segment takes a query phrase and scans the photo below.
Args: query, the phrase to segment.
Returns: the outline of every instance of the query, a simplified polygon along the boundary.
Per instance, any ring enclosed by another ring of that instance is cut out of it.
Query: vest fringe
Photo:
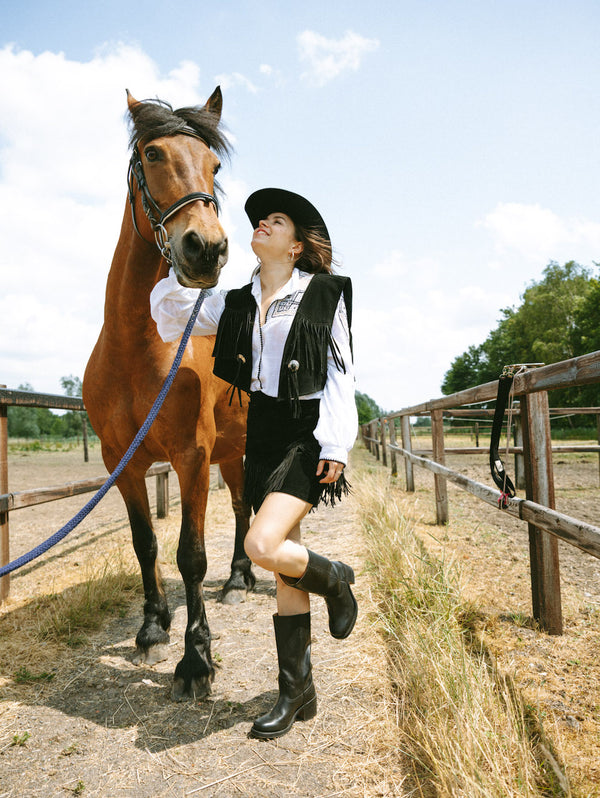
[[[313,322],[298,313],[296,317],[296,323],[292,325],[286,344],[282,365],[282,371],[286,376],[287,395],[290,400],[294,419],[299,417],[299,401],[300,387],[304,373],[318,374],[322,369],[320,390],[324,386],[327,376],[326,364],[328,346],[331,351],[334,362],[338,370],[346,374],[346,368],[338,346],[332,336],[330,326],[326,324]],[[290,355],[292,360],[298,360],[302,374],[289,368],[289,361]],[[280,393],[282,385],[280,376]]]

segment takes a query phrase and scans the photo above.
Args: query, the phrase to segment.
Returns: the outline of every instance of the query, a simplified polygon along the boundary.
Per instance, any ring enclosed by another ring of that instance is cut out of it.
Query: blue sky
[[[540,279],[547,262],[574,260],[592,268],[600,258],[599,64],[600,8],[597,2],[540,0],[393,2],[279,2],[162,3],[0,2],[0,230],[4,242],[0,256],[0,381],[13,388],[27,381],[37,390],[60,393],[60,376],[82,374],[101,325],[104,287],[123,212],[127,150],[125,87],[139,99],[158,96],[177,106],[204,102],[218,83],[224,93],[224,118],[236,150],[221,180],[227,194],[223,217],[231,242],[231,257],[220,284],[226,289],[247,281],[254,262],[243,204],[248,193],[266,184],[285,187],[310,197],[325,217],[338,255],[354,283],[357,386],[389,411],[439,395],[442,378],[454,357],[485,338],[500,316],[500,308],[516,304],[529,282]]]

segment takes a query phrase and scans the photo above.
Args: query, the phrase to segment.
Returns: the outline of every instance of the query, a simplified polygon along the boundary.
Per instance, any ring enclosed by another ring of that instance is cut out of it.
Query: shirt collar
[[[307,281],[312,275],[299,269],[294,266],[290,279],[282,287],[272,300],[275,301],[291,294],[298,290],[305,288]],[[257,272],[253,278],[251,291],[258,305],[260,306],[262,295],[260,277],[260,272]]]

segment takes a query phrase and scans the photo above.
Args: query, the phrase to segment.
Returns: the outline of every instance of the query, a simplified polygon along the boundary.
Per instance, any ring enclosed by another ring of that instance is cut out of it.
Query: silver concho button
[[[292,372],[297,372],[299,369],[300,365],[298,361],[296,360],[291,360],[288,364],[288,369]]]

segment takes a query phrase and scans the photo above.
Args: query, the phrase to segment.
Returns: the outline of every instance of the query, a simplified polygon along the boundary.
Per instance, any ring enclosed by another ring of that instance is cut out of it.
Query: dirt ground
[[[347,641],[334,641],[328,634],[324,603],[313,601],[313,665],[320,710],[316,720],[298,724],[281,740],[263,743],[246,737],[253,718],[270,706],[275,698],[276,666],[271,618],[274,607],[274,584],[269,574],[257,568],[257,589],[242,606],[230,607],[217,601],[231,558],[233,520],[226,490],[217,490],[215,474],[209,506],[207,544],[209,565],[205,588],[208,618],[214,638],[213,655],[219,664],[211,698],[200,703],[173,703],[170,698],[171,674],[181,655],[186,603],[172,553],[179,523],[178,485],[172,475],[170,518],[155,522],[162,546],[161,564],[174,617],[168,659],[152,667],[133,665],[134,639],[141,620],[141,598],[124,617],[113,617],[82,645],[59,655],[28,649],[26,632],[15,629],[16,642],[23,645],[23,663],[31,672],[53,671],[51,682],[17,683],[15,661],[0,663],[0,798],[69,795],[150,798],[165,796],[365,796],[404,797],[413,794],[393,740],[386,701],[385,654],[372,624],[368,578],[362,569],[365,555],[352,501],[310,516],[305,526],[306,544],[328,556],[343,556],[355,567],[361,612],[355,633]],[[445,528],[436,527],[432,475],[416,469],[416,493],[404,493],[402,476],[392,488],[425,544],[459,567],[463,593],[477,607],[486,644],[504,673],[509,674],[544,724],[551,746],[570,777],[574,798],[600,797],[600,562],[569,546],[560,544],[564,635],[551,638],[532,624],[526,525],[482,503],[449,484],[450,522]],[[36,594],[67,591],[69,586],[85,579],[88,565],[117,550],[133,557],[123,504],[114,489],[86,521],[56,548],[12,576],[10,600],[3,606],[0,623],[11,623],[11,617]],[[57,484],[103,473],[98,452],[93,450],[90,464],[83,464],[81,452],[11,455],[9,467],[10,490]],[[558,509],[598,525],[598,461],[595,455],[565,455],[554,459]],[[11,514],[11,557],[17,556],[59,529],[88,499],[80,496]],[[483,459],[451,458],[447,464],[482,482],[489,482]],[[358,448],[355,460],[379,468],[373,457]]]
[[[257,587],[244,604],[231,607],[218,602],[219,589],[227,577],[232,551],[233,518],[226,490],[218,490],[215,473],[209,505],[207,544],[209,566],[205,586],[207,613],[213,637],[213,656],[219,665],[210,699],[199,702],[175,703],[169,698],[173,671],[182,654],[186,612],[182,583],[172,560],[180,519],[176,476],[170,478],[171,516],[155,523],[161,543],[161,567],[173,616],[168,659],[152,667],[133,665],[134,639],[141,622],[142,598],[138,598],[126,617],[113,617],[87,641],[59,656],[27,648],[26,630],[14,629],[26,652],[22,664],[33,674],[51,671],[55,676],[48,682],[17,683],[15,659],[0,664],[0,798],[83,796],[154,798],[165,796],[400,796],[404,791],[396,753],[383,745],[390,725],[382,695],[386,657],[370,623],[368,587],[360,575],[364,556],[351,502],[312,514],[305,524],[306,544],[328,556],[343,556],[357,571],[357,596],[362,607],[355,632],[347,641],[335,641],[328,635],[326,609],[321,599],[313,600],[313,669],[319,704],[317,719],[296,725],[279,741],[265,742],[247,738],[253,719],[271,707],[276,697],[276,661],[271,617],[275,607],[273,579],[269,573],[256,568]],[[12,576],[11,593],[0,622],[11,623],[11,615],[38,593],[67,591],[70,585],[85,578],[88,563],[119,549],[133,557],[122,501],[114,488],[89,518],[56,548]],[[98,452],[92,450],[91,463],[83,464],[81,452],[12,454],[9,465],[10,490],[57,484],[103,473]],[[11,557],[16,557],[57,530],[84,504],[91,494],[14,512],[11,516]]]

